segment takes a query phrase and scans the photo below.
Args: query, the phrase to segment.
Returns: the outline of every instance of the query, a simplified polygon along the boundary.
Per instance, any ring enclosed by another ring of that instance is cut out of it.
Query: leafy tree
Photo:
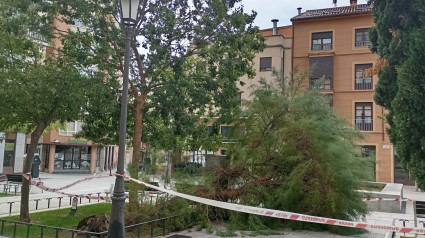
[[[49,42],[53,38],[52,15],[47,14],[52,6],[44,1],[32,0],[15,1],[5,0],[0,3],[0,82],[1,86],[0,97],[4,100],[0,105],[0,131],[22,131],[26,133],[31,133],[31,142],[29,146],[23,170],[24,175],[29,172],[37,145],[42,134],[52,123],[63,123],[80,119],[84,112],[84,108],[103,96],[94,92],[101,92],[104,85],[104,78],[101,73],[91,72],[86,72],[81,68],[77,68],[66,59],[61,57],[53,58],[45,54],[46,46],[41,41]],[[28,200],[29,196],[29,182],[24,179],[22,186],[20,220],[29,222]],[[44,11],[46,14],[39,14]]]
[[[142,0],[139,11],[140,16],[132,35],[132,52],[130,86],[129,90],[132,113],[131,126],[134,131],[132,139],[133,151],[132,163],[137,164],[141,142],[148,142],[143,135],[155,135],[159,131],[169,131],[175,135],[174,141],[169,139],[157,140],[178,147],[180,142],[186,141],[194,131],[194,126],[202,115],[216,116],[231,115],[237,105],[230,101],[239,92],[236,83],[242,75],[253,76],[252,63],[255,54],[264,48],[263,40],[256,27],[251,26],[256,13],[250,15],[243,12],[243,8],[236,6],[241,0],[173,0]],[[116,1],[102,0],[93,1],[77,0],[59,0],[54,2],[57,6],[63,21],[71,24],[73,19],[80,19],[86,27],[84,31],[70,32],[63,36],[64,47],[62,53],[75,59],[77,65],[95,65],[101,70],[111,75],[121,74],[123,70],[124,30],[116,23]],[[138,205],[136,188],[130,188],[130,210],[136,211]],[[93,126],[90,122],[86,128],[92,135],[84,134],[90,138],[103,138],[102,130],[89,129]],[[129,166],[131,176],[137,177],[137,166]],[[160,120],[163,125],[156,126],[157,131],[147,132],[143,130],[155,129],[154,122]],[[104,120],[90,113],[88,117],[94,116],[89,121]],[[107,123],[100,122],[97,127],[110,126],[108,118]],[[147,127],[146,122],[150,123]]]
[[[376,25],[371,31],[372,51],[379,54],[381,58],[386,60],[387,64],[378,74],[379,80],[376,88],[375,101],[389,110],[386,119],[390,126],[388,131],[391,142],[395,145],[397,153],[400,158],[402,167],[411,174],[421,189],[425,189],[425,120],[425,107],[423,100],[425,93],[425,69],[423,64],[425,43],[424,38],[425,34],[424,15],[425,8],[423,1],[417,0],[374,0],[374,18]]]
[[[358,191],[360,181],[365,178],[366,164],[358,155],[358,147],[354,142],[361,137],[360,133],[345,127],[346,121],[338,116],[327,104],[327,97],[315,91],[297,93],[302,86],[303,79],[286,80],[280,75],[274,82],[263,82],[261,86],[253,92],[253,100],[247,103],[247,108],[237,120],[234,135],[238,142],[228,147],[226,160],[223,165],[212,172],[212,184],[198,190],[198,194],[223,201],[232,201],[253,206],[296,212],[305,214],[351,220],[357,219],[367,213],[366,207]],[[251,215],[233,214],[234,222],[265,228],[277,222],[269,218],[256,218]],[[287,222],[292,228],[309,228],[318,226],[309,223]],[[328,229],[339,229],[329,225]]]

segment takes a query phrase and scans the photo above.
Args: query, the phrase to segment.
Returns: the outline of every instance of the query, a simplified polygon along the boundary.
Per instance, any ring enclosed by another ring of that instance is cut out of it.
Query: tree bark
[[[143,125],[143,108],[145,100],[144,94],[136,97],[134,113],[135,119],[135,129],[133,139],[133,148],[132,161],[131,159],[132,164],[129,168],[130,176],[134,178],[138,179],[138,169],[140,149],[142,139]],[[129,192],[129,203],[130,211],[138,211],[139,206],[138,191],[139,186],[135,183],[131,183],[129,187],[130,191]]]
[[[34,130],[31,135],[31,142],[28,148],[26,159],[24,163],[23,174],[26,174],[30,172],[33,158],[37,148],[38,142],[44,130],[49,123],[43,122],[39,122]],[[23,177],[22,182],[21,194],[20,213],[20,221],[25,222],[30,222],[29,211],[29,181]]]

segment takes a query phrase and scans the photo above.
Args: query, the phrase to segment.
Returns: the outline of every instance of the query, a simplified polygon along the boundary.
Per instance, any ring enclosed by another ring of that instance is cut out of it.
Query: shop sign
[[[75,139],[76,140],[71,140],[69,137],[66,143],[69,144],[74,144],[83,145],[87,145],[88,143],[88,141]]]

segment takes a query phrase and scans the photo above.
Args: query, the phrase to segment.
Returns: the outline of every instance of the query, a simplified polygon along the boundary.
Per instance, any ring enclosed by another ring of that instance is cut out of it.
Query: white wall
[[[15,152],[15,158],[14,169],[14,173],[22,173],[23,169],[23,160],[25,148],[26,136],[24,133],[17,132]]]
[[[0,173],[3,173],[3,167],[4,157],[5,141],[5,134],[2,132],[0,132]]]

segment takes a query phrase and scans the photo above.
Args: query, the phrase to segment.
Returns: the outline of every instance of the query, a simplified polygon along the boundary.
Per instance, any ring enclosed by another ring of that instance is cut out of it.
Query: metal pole
[[[132,32],[132,27],[126,27],[125,32],[125,57],[124,62],[123,83],[122,88],[121,111],[120,123],[119,144],[117,174],[124,174],[124,165],[125,153],[126,135],[127,113],[128,83],[129,81],[130,48]],[[113,194],[112,199],[111,218],[108,233],[108,238],[120,238],[125,237],[125,226],[124,222],[125,210],[125,201],[124,178],[117,175]]]

